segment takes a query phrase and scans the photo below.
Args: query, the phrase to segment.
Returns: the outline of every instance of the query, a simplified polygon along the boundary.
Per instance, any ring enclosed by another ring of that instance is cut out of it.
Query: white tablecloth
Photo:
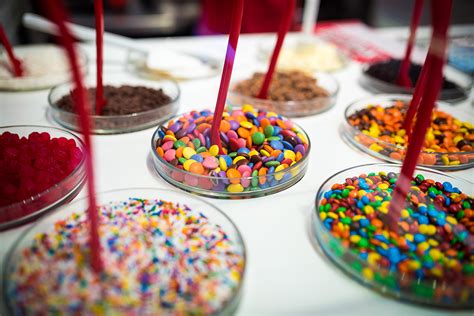
[[[238,201],[207,199],[230,216],[242,233],[248,252],[247,268],[244,282],[243,295],[238,314],[243,315],[260,315],[269,314],[292,315],[316,314],[387,315],[446,315],[446,312],[400,302],[380,295],[351,280],[323,256],[312,243],[309,231],[311,213],[316,192],[323,181],[336,172],[351,166],[379,161],[349,147],[340,137],[339,130],[345,108],[352,100],[371,95],[357,84],[360,66],[352,62],[347,68],[334,74],[340,83],[340,90],[335,107],[323,114],[294,120],[308,132],[312,142],[312,148],[308,172],[301,181],[289,189],[267,197]],[[153,132],[152,128],[138,132],[109,136],[94,136],[97,187],[98,191],[132,187],[174,188],[152,172],[147,165],[147,158],[150,152],[150,139]],[[48,90],[31,92],[15,93],[0,92],[0,126],[20,124],[57,125],[46,116]],[[212,78],[181,83],[182,94],[180,112],[214,107],[221,75]],[[168,45],[173,48],[197,51],[223,59],[227,38],[223,36],[212,37],[146,40],[151,45]],[[259,42],[271,39],[267,36],[244,36],[240,38],[234,71],[235,77],[242,76],[257,68],[264,69],[264,65],[258,64],[256,56]],[[125,55],[123,50],[105,46],[106,70],[122,68]],[[7,251],[12,243],[26,227],[0,233],[0,258],[4,259]],[[472,170],[455,172],[451,174],[473,181],[473,174]],[[91,59],[91,69],[94,68],[94,45],[83,45]],[[472,110],[469,100],[455,107]],[[79,196],[84,196],[84,189]]]

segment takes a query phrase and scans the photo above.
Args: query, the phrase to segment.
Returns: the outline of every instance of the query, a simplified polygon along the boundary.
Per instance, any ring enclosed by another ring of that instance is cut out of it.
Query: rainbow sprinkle
[[[86,213],[72,215],[64,220],[57,221],[49,232],[36,235],[27,248],[18,251],[10,270],[7,293],[15,314],[124,314],[128,315],[159,314],[175,315],[190,314],[208,314],[218,312],[229,303],[238,291],[245,264],[243,244],[232,241],[220,226],[212,223],[202,214],[185,206],[159,200],[130,199],[123,202],[112,202],[99,207],[101,218],[100,235],[105,268],[101,275],[97,275],[89,268],[88,223]]]

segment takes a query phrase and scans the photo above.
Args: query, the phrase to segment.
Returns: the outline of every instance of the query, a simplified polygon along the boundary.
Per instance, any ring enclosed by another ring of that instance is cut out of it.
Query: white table
[[[248,252],[248,260],[242,299],[238,313],[242,315],[264,315],[268,314],[291,315],[321,314],[326,315],[340,314],[367,315],[379,314],[390,315],[446,315],[446,312],[400,302],[380,295],[360,285],[346,276],[322,255],[315,250],[309,233],[310,217],[316,192],[324,180],[339,170],[355,165],[380,162],[349,147],[340,137],[339,130],[345,108],[352,100],[371,95],[357,84],[360,66],[352,62],[347,68],[334,74],[341,85],[336,105],[330,111],[314,116],[294,120],[309,134],[313,144],[308,171],[303,179],[288,190],[266,197],[237,201],[207,199],[230,216],[242,233]],[[97,187],[99,191],[131,187],[174,188],[166,182],[152,173],[146,163],[150,148],[150,138],[154,129],[150,129],[128,134],[94,137]],[[0,126],[22,124],[58,125],[45,117],[48,90],[34,92],[16,93],[0,93]],[[214,107],[220,76],[207,79],[180,83],[182,91],[180,112]],[[146,40],[151,44],[162,44],[186,50],[197,50],[219,58],[224,57],[227,37],[222,36],[213,37]],[[256,56],[258,43],[263,39],[269,40],[268,36],[244,36],[240,39],[234,71],[235,78],[258,67]],[[14,240],[21,235],[26,227],[0,233],[0,258],[4,259],[6,252]],[[114,69],[122,64],[126,52],[110,47],[105,47],[105,60]],[[473,174],[472,170],[455,172],[451,174],[473,181]],[[94,46],[84,45],[89,55],[94,59]],[[456,106],[471,110],[470,100]],[[84,196],[84,189],[79,196]]]

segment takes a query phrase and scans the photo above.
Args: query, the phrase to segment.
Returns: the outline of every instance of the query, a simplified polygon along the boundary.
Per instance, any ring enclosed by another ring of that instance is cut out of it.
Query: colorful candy
[[[461,191],[449,182],[441,183],[418,174],[412,181],[412,185],[405,204],[402,208],[398,231],[391,231],[387,222],[388,207],[398,174],[381,172],[365,174],[346,179],[344,183],[334,183],[329,191],[324,192],[319,204],[318,214],[320,222],[339,243],[333,243],[331,248],[348,262],[356,272],[366,279],[397,290],[407,290],[414,295],[447,303],[458,301],[467,304],[474,301],[474,212],[472,208],[474,199]]]
[[[163,125],[157,132],[156,151],[161,163],[165,162],[167,174],[174,180],[190,186],[208,190],[236,193],[259,190],[281,185],[286,182],[303,177],[307,162],[306,158],[309,151],[309,143],[306,135],[289,120],[272,112],[268,112],[256,110],[250,105],[246,105],[241,109],[225,111],[220,128],[223,152],[219,153],[219,147],[210,143],[210,129],[213,115],[210,111],[193,111]]]
[[[402,160],[405,154],[408,138],[405,131],[402,127],[408,104],[402,101],[396,101],[393,105],[386,107],[379,105],[371,105],[352,114],[348,118],[348,123],[360,132],[355,137],[359,143],[373,151],[396,160]],[[424,147],[419,159],[419,164],[429,165],[458,166],[474,162],[474,126],[467,122],[462,122],[449,114],[439,110],[434,110],[431,126],[427,133]]]
[[[222,310],[235,296],[241,281],[245,263],[243,245],[228,235],[220,226],[213,223],[198,210],[192,210],[185,206],[159,200],[147,200],[131,198],[127,201],[113,202],[100,206],[101,219],[100,234],[105,271],[99,276],[89,268],[88,223],[86,213],[74,214],[62,220],[58,220],[47,232],[36,235],[23,249],[19,249],[10,267],[7,292],[14,314],[62,314],[69,315],[82,314],[159,315],[212,314]]]

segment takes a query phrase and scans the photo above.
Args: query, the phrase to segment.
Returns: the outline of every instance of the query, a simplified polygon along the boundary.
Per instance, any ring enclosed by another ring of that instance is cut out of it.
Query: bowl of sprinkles
[[[416,169],[406,203],[402,208],[397,231],[390,229],[386,221],[393,190],[402,166],[393,164],[369,164],[354,167],[338,172],[325,181],[317,193],[313,215],[313,232],[323,251],[340,269],[364,285],[372,288],[383,294],[413,302],[448,308],[474,308],[474,238],[473,183],[446,175],[426,168]]]
[[[303,129],[288,119],[275,113],[255,109],[248,104],[241,108],[226,108],[220,127],[220,135],[222,142],[223,153],[219,153],[218,145],[211,145],[210,134],[213,113],[207,110],[190,112],[173,118],[159,127],[153,135],[151,144],[155,169],[166,181],[184,190],[206,196],[220,198],[243,198],[263,196],[283,190],[297,183],[305,175],[311,145],[308,137]]]
[[[314,115],[328,110],[335,105],[336,100],[339,89],[339,85],[335,77],[330,74],[322,72],[314,74],[296,70],[289,70],[285,71],[276,71],[269,88],[267,100],[258,97],[265,76],[265,72],[256,72],[250,78],[239,81],[232,85],[228,96],[229,103],[235,106],[242,106],[246,104],[251,104],[256,108],[268,111],[273,111],[289,117],[301,117]]]
[[[407,95],[378,95],[362,99],[351,104],[346,108],[343,135],[349,142],[362,151],[385,161],[398,163],[404,159],[406,152],[408,137],[402,126],[405,118],[406,112],[410,103],[411,97]],[[420,155],[418,163],[419,165],[440,170],[460,170],[474,167],[474,128],[472,115],[454,109],[450,106],[438,101],[437,106],[433,113],[432,121],[427,133],[424,146]]]
[[[239,301],[246,261],[244,244],[238,229],[226,215],[214,206],[198,198],[174,191],[140,188],[119,190],[97,194],[100,216],[99,232],[104,269],[99,275],[91,269],[89,261],[87,199],[75,201],[42,220],[17,241],[10,251],[4,272],[4,296],[10,314],[83,314],[144,315],[200,315],[234,313]]]
[[[4,230],[30,222],[45,214],[54,210],[73,199],[79,192],[84,184],[85,176],[85,146],[81,139],[68,131],[52,127],[19,125],[0,127],[0,231]]]

